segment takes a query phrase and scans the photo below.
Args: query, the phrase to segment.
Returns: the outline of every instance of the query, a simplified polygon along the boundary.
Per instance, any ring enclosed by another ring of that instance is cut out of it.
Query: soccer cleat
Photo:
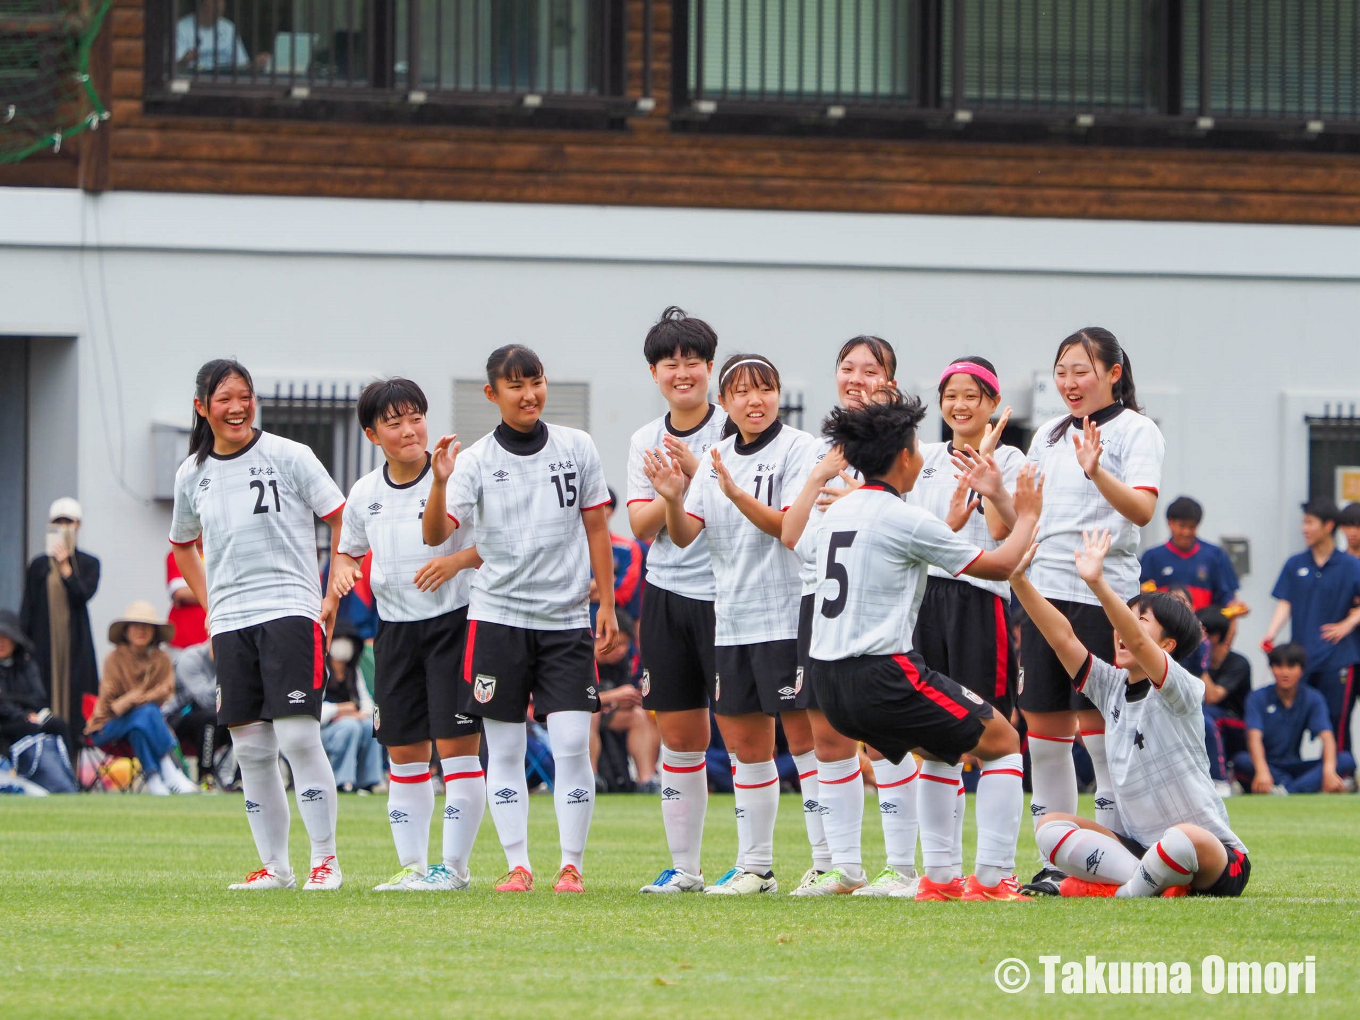
[[[914,898],[917,886],[916,877],[904,877],[895,867],[887,866],[867,884],[854,890],[853,895],[859,896],[882,897]]]
[[[937,883],[925,876],[920,876],[917,881],[917,886],[914,898],[918,901],[953,901],[962,899],[965,889],[965,880],[961,877],[957,877],[946,883]]]
[[[386,881],[374,887],[374,891],[407,891],[415,889],[417,884],[425,875],[417,867],[406,867]]]
[[[1060,884],[1060,895],[1065,898],[1086,897],[1114,897],[1118,888],[1116,885],[1086,880],[1074,877],[1065,877]]]
[[[340,889],[342,885],[342,877],[336,857],[332,855],[328,855],[319,859],[313,864],[307,881],[303,886],[303,891],[332,891]]]
[[[229,885],[229,890],[253,890],[296,889],[296,877],[290,873],[285,880],[280,874],[267,868],[261,868],[247,876],[242,882]]]
[[[705,887],[705,893],[719,895],[742,895],[777,892],[778,884],[772,872],[764,876],[747,871],[738,866],[725,873],[716,885]]]
[[[569,864],[562,867],[554,881],[553,891],[559,893],[584,893],[584,889],[582,877],[579,871],[575,866]]]
[[[1022,893],[1018,881],[1014,875],[1003,879],[995,885],[990,887],[982,885],[975,875],[970,875],[967,880],[962,898],[965,901],[1017,901],[1032,902],[1033,898]]]
[[[694,892],[703,892],[705,888],[702,875],[694,876],[679,869],[669,868],[662,871],[654,882],[641,888],[640,893],[655,893],[664,894]]]
[[[794,892],[796,895],[801,890],[811,887],[825,873],[811,866],[802,876]]]
[[[1160,895],[1164,898],[1176,898],[1190,895],[1191,890],[1191,886],[1187,884],[1183,885],[1178,885],[1170,886],[1164,889]]]
[[[517,866],[505,875],[495,886],[495,892],[533,892],[533,877],[531,872],[521,866]]]
[[[442,863],[431,866],[427,873],[407,887],[413,890],[434,892],[445,891],[458,891],[468,888],[470,884],[470,874],[459,876],[451,869]]]
[[[823,873],[815,882],[808,886],[801,886],[792,892],[792,896],[817,897],[852,894],[868,886],[864,878],[850,879],[843,869],[834,868]]]
[[[1057,868],[1045,867],[1034,875],[1030,882],[1023,886],[1023,892],[1033,895],[1061,896],[1060,883],[1068,876]]]

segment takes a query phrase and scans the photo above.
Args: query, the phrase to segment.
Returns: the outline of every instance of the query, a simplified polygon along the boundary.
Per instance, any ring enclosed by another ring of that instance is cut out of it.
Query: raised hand
[[[1001,471],[990,454],[984,454],[974,450],[971,446],[965,445],[964,450],[954,452],[952,463],[962,474],[956,476],[970,488],[985,498],[996,500],[1000,497],[1004,489],[1004,481]]]
[[[1027,462],[1019,472],[1013,503],[1017,516],[1033,515],[1036,519],[1042,512],[1044,478],[1038,472],[1037,465]]]
[[[663,444],[666,452],[678,463],[680,468],[688,479],[693,479],[700,466],[698,457],[688,445],[668,433],[663,436]]]
[[[1088,478],[1093,479],[1098,469],[1103,449],[1100,438],[1100,430],[1089,416],[1084,419],[1082,436],[1074,438],[1074,448],[1079,464]]]
[[[1082,531],[1083,547],[1073,552],[1078,575],[1089,585],[1100,579],[1103,573],[1103,561],[1111,546],[1111,533],[1107,528],[1098,533]]]
[[[819,495],[815,504],[820,510],[824,511],[835,502],[849,493],[859,488],[864,484],[863,480],[850,475],[846,470],[840,470],[839,477],[844,484],[839,487],[824,485],[819,490]]]
[[[441,437],[435,446],[431,460],[431,465],[435,480],[439,482],[446,482],[453,472],[458,454],[461,448],[461,444],[456,442],[457,438],[456,434]]]
[[[1007,405],[995,424],[988,423],[985,427],[983,437],[979,444],[978,453],[985,455],[993,454],[999,443],[1003,432],[1007,425],[1013,409]]]
[[[843,453],[839,447],[833,447],[825,455],[812,469],[811,476],[815,477],[820,487],[839,475],[843,475],[848,465]]]
[[[959,474],[959,482],[951,496],[948,511],[946,515],[945,522],[953,531],[958,532],[965,526],[969,517],[981,504],[981,498],[969,499],[970,491],[967,476]]]
[[[735,501],[742,491],[735,482],[722,461],[719,452],[716,447],[711,450],[711,457],[717,476],[717,480],[721,491],[729,499]]]
[[[1012,574],[1012,578],[1021,577],[1025,574],[1035,557],[1038,547],[1038,543],[1032,543],[1015,570]]]
[[[654,448],[643,452],[643,469],[651,485],[661,498],[669,500],[681,499],[684,495],[686,486],[686,476],[680,463],[660,448]]]

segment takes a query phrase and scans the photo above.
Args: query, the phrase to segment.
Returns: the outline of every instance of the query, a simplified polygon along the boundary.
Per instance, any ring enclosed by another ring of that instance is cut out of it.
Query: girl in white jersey
[[[654,491],[666,501],[666,528],[672,542],[683,549],[706,533],[716,584],[716,628],[712,701],[728,750],[736,755],[735,789],[741,859],[706,892],[729,895],[777,891],[772,868],[774,827],[778,806],[778,775],[774,760],[775,714],[781,714],[793,753],[810,752],[812,741],[805,714],[811,699],[797,666],[798,559],[780,540],[783,513],[803,484],[802,473],[813,438],[778,420],[780,382],[776,367],[759,355],[735,355],[726,362],[719,376],[719,397],[729,416],[731,434],[717,446],[686,492],[684,472],[677,458],[650,457],[645,466]]]
[[[989,423],[1000,402],[999,379],[990,360],[971,354],[955,360],[942,371],[938,386],[939,408],[953,438],[946,442],[920,444],[924,468],[907,500],[945,521],[953,531],[985,550],[996,549],[1010,533],[1016,519],[1011,494],[1025,457],[1016,447],[997,445],[1010,413],[1008,407],[994,427]],[[1010,652],[1007,581],[957,576],[931,565],[912,643],[927,665],[988,700],[1004,719],[1011,716],[1016,665]],[[925,874],[917,884],[917,900],[961,899],[964,889],[962,833],[965,808],[960,764],[924,761],[916,791]],[[961,474],[955,467],[981,468]],[[969,489],[970,478],[980,489]]]
[[[335,852],[336,784],[321,741],[319,719],[325,680],[324,629],[332,619],[337,597],[321,593],[313,519],[320,516],[332,529],[332,549],[338,548],[344,498],[310,448],[253,428],[255,396],[249,372],[234,360],[216,360],[203,365],[196,379],[191,455],[177,470],[171,540],[177,566],[200,604],[206,606],[217,671],[218,720],[229,728],[242,779],[246,811],[263,867],[229,888],[255,890],[297,887],[288,859],[289,808],[277,761],[281,752],[289,761],[300,815],[312,842],[311,869],[304,890],[338,890],[342,879]],[[202,536],[203,560],[194,544]]]
[[[594,778],[589,759],[590,714],[599,710],[595,653],[607,653],[619,638],[613,600],[613,560],[608,528],[608,491],[596,446],[586,432],[542,422],[548,382],[538,356],[526,347],[507,344],[488,357],[485,397],[498,406],[503,422],[459,457],[454,435],[442,437],[433,450],[429,504],[448,513],[424,513],[421,528],[427,545],[438,545],[475,517],[477,555],[483,561],[472,580],[460,689],[460,712],[482,719],[488,757],[486,781],[492,814],[510,869],[495,888],[503,892],[528,892],[534,888],[527,843],[529,805],[524,767],[527,736],[525,718],[531,700],[536,718],[547,722],[555,764],[554,804],[558,820],[561,860],[553,890],[565,893],[583,893],[582,863],[594,802]],[[592,573],[598,590],[597,635],[590,632],[590,584]]]
[[[1138,535],[1154,516],[1166,443],[1156,425],[1140,412],[1129,357],[1112,333],[1100,327],[1088,327],[1062,340],[1055,358],[1053,379],[1070,412],[1039,427],[1027,455],[1046,477],[1046,500],[1038,536],[1039,548],[1030,568],[1029,580],[1070,622],[1079,639],[1096,656],[1109,662],[1114,653],[1112,631],[1096,597],[1077,575],[1073,556],[1081,547],[1081,531],[1109,529],[1114,539],[1105,565],[1110,586],[1126,600],[1139,592]],[[1028,727],[1032,791],[1031,813],[1037,825],[1047,811],[1073,815],[1078,802],[1072,744],[1079,731],[1096,773],[1096,819],[1103,824],[1114,822],[1102,716],[1088,698],[1073,692],[1061,662],[1032,620],[1022,624],[1022,681],[1018,701]],[[1027,887],[1034,892],[1056,895],[1062,875],[1045,866]]]

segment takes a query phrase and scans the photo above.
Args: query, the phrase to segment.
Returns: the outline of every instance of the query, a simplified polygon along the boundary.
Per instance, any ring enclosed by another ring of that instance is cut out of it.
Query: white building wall
[[[235,355],[251,368],[262,391],[276,380],[354,380],[399,372],[420,381],[431,399],[431,431],[451,427],[451,379],[478,375],[491,348],[515,340],[538,350],[552,378],[592,384],[591,426],[612,484],[622,490],[628,437],[639,423],[663,411],[640,354],[642,336],[664,307],[672,302],[712,322],[721,337],[719,359],[740,349],[768,354],[805,395],[810,429],[833,401],[832,364],[840,342],[857,332],[879,333],[898,347],[903,385],[931,390],[939,368],[961,353],[982,353],[998,364],[1008,401],[1027,409],[1029,378],[1050,366],[1059,340],[1081,325],[1104,324],[1126,343],[1142,399],[1168,436],[1163,504],[1185,491],[1206,505],[1205,537],[1248,535],[1254,564],[1242,596],[1256,608],[1241,637],[1253,647],[1269,616],[1269,591],[1282,558],[1299,547],[1297,511],[1307,485],[1305,413],[1360,400],[1360,233],[1358,229],[361,201],[47,191],[0,188],[0,335],[77,337],[79,406],[48,408],[30,417],[37,456],[77,435],[78,492],[88,514],[81,543],[104,560],[104,581],[91,610],[97,634],[134,597],[162,601],[169,506],[152,500],[151,423],[188,422],[195,369],[212,356]],[[55,492],[33,491],[30,553],[40,549],[42,515]],[[1147,540],[1166,538],[1160,511]]]

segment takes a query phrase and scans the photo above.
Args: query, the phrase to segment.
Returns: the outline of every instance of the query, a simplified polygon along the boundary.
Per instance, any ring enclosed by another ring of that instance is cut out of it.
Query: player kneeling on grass
[[[1106,722],[1106,748],[1119,828],[1116,832],[1092,820],[1050,812],[1035,834],[1039,849],[1049,863],[1068,875],[1059,886],[1063,896],[1240,895],[1250,876],[1246,847],[1230,828],[1227,812],[1210,776],[1203,736],[1203,682],[1176,663],[1200,642],[1201,628],[1189,606],[1167,593],[1141,593],[1125,604],[1103,576],[1104,559],[1112,544],[1109,531],[1083,535],[1083,548],[1074,553],[1078,574],[1097,597],[1115,629],[1115,664],[1094,657],[1076,636],[1069,621],[1038,592],[1024,575],[1034,553],[1032,548],[1010,583],[1025,609],[1081,692],[1098,706]]]
[[[975,577],[1002,581],[1019,564],[1034,535],[1042,505],[1042,485],[1029,465],[1020,471],[1013,503],[1017,515],[1010,536],[994,550],[984,551],[924,509],[906,504],[900,495],[912,489],[923,467],[915,432],[925,410],[919,399],[887,391],[874,404],[832,410],[822,430],[866,482],[828,508],[822,525],[799,541],[814,541],[818,576],[812,631],[810,671],[816,699],[829,722],[842,734],[878,748],[890,761],[901,762],[912,750],[929,760],[954,763],[967,753],[982,760],[977,796],[978,840],[975,872],[957,894],[940,897],[970,900],[1025,900],[1014,875],[1015,849],[1023,811],[1022,762],[1017,731],[981,698],[949,678],[929,669],[911,643],[929,565]],[[840,891],[850,892],[863,880],[858,825],[841,825],[835,812],[825,822],[834,875],[841,875]],[[926,878],[948,889],[951,869],[926,866]],[[848,781],[863,786],[857,768]]]

